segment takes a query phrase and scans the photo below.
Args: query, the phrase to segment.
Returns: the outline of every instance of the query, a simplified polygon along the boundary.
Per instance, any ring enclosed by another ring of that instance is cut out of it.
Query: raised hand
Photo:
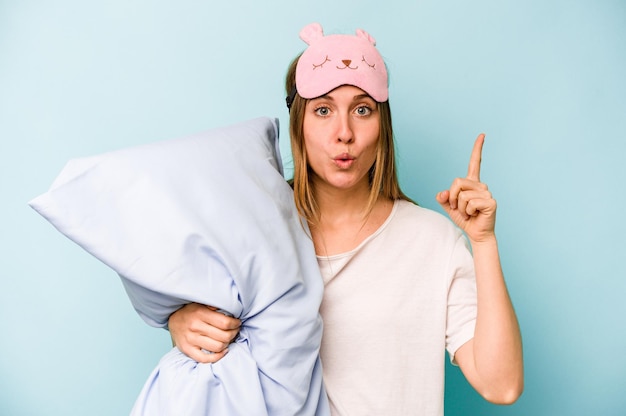
[[[472,243],[485,241],[493,238],[495,234],[496,202],[486,184],[480,182],[480,171],[482,151],[485,135],[480,133],[475,142],[470,159],[467,176],[463,178],[455,178],[449,190],[445,190],[437,194],[436,198],[455,224],[464,231]]]
[[[506,286],[500,262],[497,242],[495,236],[496,203],[486,185],[480,181],[480,168],[484,134],[480,134],[476,140],[471,154],[467,177],[455,179],[450,188],[437,194],[437,199],[454,223],[464,230],[472,245],[477,293],[477,311],[474,337],[456,351],[455,358],[467,380],[485,398],[493,403],[506,404],[513,403],[523,391],[524,381],[522,343],[517,319]]]

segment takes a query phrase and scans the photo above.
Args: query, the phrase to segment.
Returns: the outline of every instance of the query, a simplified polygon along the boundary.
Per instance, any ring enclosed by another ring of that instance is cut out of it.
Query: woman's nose
[[[350,119],[348,115],[339,117],[339,122],[340,124],[338,128],[337,135],[337,140],[343,143],[351,143],[354,141],[354,137],[351,124]]]

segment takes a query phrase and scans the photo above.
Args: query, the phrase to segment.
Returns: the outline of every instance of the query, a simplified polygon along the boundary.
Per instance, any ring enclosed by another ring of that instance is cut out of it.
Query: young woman
[[[402,193],[397,180],[386,68],[371,36],[359,29],[355,35],[324,35],[319,24],[310,24],[299,35],[309,46],[289,68],[286,84],[294,168],[293,188],[296,206],[309,226],[326,288],[320,312],[324,321],[324,333],[320,352],[332,414],[443,415],[444,365],[445,349],[474,388],[488,401],[503,404],[513,403],[523,391],[523,365],[521,335],[501,269],[495,232],[496,203],[486,185],[480,182],[480,164],[484,135],[478,135],[471,155],[467,177],[454,179],[450,188],[435,196],[454,224],[435,212],[417,206]],[[222,315],[209,306],[190,304],[173,314],[169,321],[170,332],[178,348],[198,362],[215,362],[226,354],[228,345],[238,332],[239,320]]]

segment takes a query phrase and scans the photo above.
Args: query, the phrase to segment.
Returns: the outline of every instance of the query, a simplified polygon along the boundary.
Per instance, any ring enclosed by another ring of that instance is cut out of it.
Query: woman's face
[[[313,172],[313,181],[317,190],[325,187],[343,190],[352,190],[361,188],[369,190],[369,180],[368,173],[375,161],[380,128],[380,116],[376,101],[359,88],[345,85],[337,88],[325,95],[308,101],[306,105],[303,123],[304,142],[308,159],[308,164]]]

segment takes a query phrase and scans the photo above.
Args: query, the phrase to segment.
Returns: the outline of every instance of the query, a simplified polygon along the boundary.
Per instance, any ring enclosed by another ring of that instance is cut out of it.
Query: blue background
[[[464,176],[473,140],[480,131],[487,133],[482,175],[499,201],[498,232],[507,280],[524,335],[526,388],[522,398],[512,407],[491,406],[470,389],[457,368],[447,367],[446,415],[626,415],[626,282],[624,270],[626,115],[626,2],[620,0],[518,1],[505,0],[343,1],[272,1],[128,0],[86,1],[0,0],[0,274],[0,415],[127,415],[146,377],[170,344],[167,332],[147,327],[135,314],[116,275],[54,229],[26,205],[28,201],[46,190],[68,159],[184,135],[264,115],[280,117],[283,128],[283,157],[289,166],[283,80],[287,64],[304,46],[297,35],[303,25],[318,20],[328,33],[351,33],[360,26],[372,34],[388,63],[401,178],[405,191],[422,205],[439,210],[433,196],[458,176]]]

